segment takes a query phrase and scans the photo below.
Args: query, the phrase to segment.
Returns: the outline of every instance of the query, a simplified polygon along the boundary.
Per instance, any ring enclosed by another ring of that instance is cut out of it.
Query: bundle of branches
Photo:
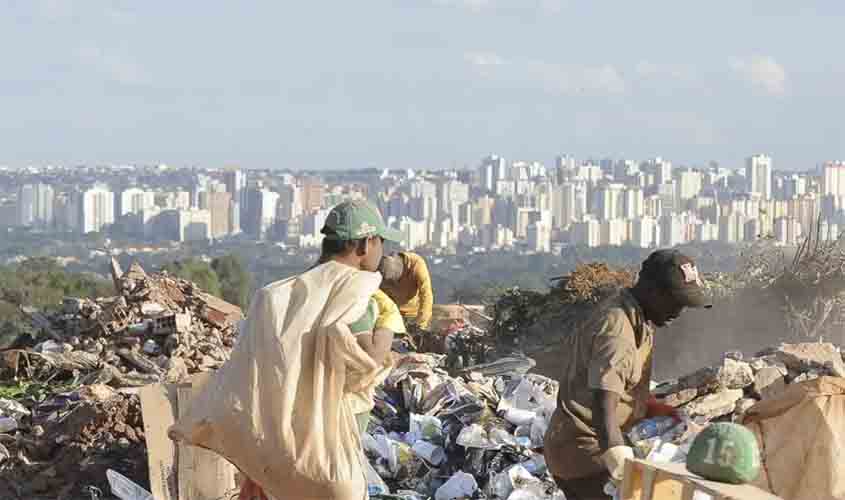
[[[586,306],[596,303],[622,288],[632,286],[635,275],[632,271],[612,268],[603,263],[581,264],[569,275],[550,278],[557,284],[547,293],[543,293],[512,288],[505,291],[491,307],[493,319],[492,330],[499,345],[524,346],[522,341],[525,334],[536,337],[540,329],[543,336],[549,335],[549,339],[532,339],[539,342],[551,341],[556,335],[558,329],[568,318],[576,315]],[[541,324],[543,328],[531,328]],[[547,325],[557,325],[554,329]]]
[[[559,297],[564,304],[588,303],[595,303],[621,288],[633,286],[635,276],[635,272],[625,269],[614,269],[604,263],[590,263],[580,265],[569,275],[552,278],[552,280],[558,282],[551,292]]]
[[[845,250],[843,237],[831,240],[823,240],[820,233],[821,219],[818,220],[790,258],[770,240],[763,240],[750,247],[743,255],[744,264],[737,278],[736,288],[746,287],[752,290],[764,290],[781,300],[786,323],[796,337],[818,337],[845,320]]]

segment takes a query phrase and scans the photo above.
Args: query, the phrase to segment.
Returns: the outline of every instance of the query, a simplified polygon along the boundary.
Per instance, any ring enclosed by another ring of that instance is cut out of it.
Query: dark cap
[[[671,293],[682,304],[687,307],[700,308],[709,308],[713,305],[707,296],[703,282],[699,276],[699,272],[693,260],[676,250],[666,250],[654,251],[643,263],[639,278],[650,281],[659,287]]]

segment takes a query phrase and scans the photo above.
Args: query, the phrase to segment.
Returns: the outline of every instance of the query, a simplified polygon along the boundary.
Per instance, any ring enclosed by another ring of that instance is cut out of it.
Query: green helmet
[[[708,479],[736,484],[741,484],[756,480],[760,470],[760,455],[757,440],[753,433],[742,425],[731,423],[714,423],[709,426],[699,433],[694,440],[688,454],[686,464],[689,471]]]

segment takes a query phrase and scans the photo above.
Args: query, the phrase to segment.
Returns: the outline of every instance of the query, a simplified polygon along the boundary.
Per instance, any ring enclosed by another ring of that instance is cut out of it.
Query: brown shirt
[[[653,326],[645,321],[641,308],[628,290],[624,290],[599,304],[589,312],[579,327],[565,335],[561,365],[558,404],[545,437],[545,457],[551,474],[565,480],[586,477],[601,473],[605,470],[599,459],[600,450],[592,416],[593,390],[604,390],[621,395],[616,417],[624,432],[645,415],[652,366]]]

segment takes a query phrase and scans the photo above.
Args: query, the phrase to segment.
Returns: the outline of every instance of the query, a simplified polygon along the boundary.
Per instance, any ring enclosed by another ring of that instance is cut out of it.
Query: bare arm
[[[389,354],[391,349],[394,334],[391,330],[383,328],[377,328],[373,333],[364,333],[357,335],[356,339],[359,345],[377,364],[382,365]]]
[[[619,395],[613,392],[601,390],[593,390],[593,424],[597,433],[600,447],[603,452],[615,446],[623,446],[626,444],[620,427],[617,421],[616,410],[620,399]]]

